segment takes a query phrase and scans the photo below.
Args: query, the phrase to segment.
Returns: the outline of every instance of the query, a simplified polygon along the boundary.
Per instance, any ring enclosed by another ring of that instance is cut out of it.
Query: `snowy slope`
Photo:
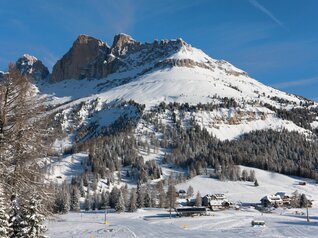
[[[106,217],[108,223],[104,225],[104,211],[96,211],[77,213],[71,213],[66,215],[58,216],[47,222],[48,230],[48,234],[53,238],[80,237],[151,237],[240,237],[316,237],[318,231],[317,214],[318,210],[317,203],[318,198],[317,185],[308,179],[306,187],[297,185],[299,181],[304,181],[304,178],[295,178],[279,174],[252,168],[244,167],[240,169],[254,169],[260,186],[255,188],[250,182],[223,182],[214,179],[197,176],[183,184],[179,184],[176,188],[186,189],[188,185],[193,186],[195,192],[200,191],[201,195],[209,193],[225,193],[228,198],[232,201],[240,201],[243,203],[259,202],[259,199],[268,194],[272,194],[278,192],[285,192],[289,194],[293,192],[297,189],[300,193],[305,193],[309,198],[314,200],[313,207],[309,209],[309,213],[310,223],[306,222],[305,209],[286,209],[280,208],[275,210],[271,213],[261,213],[252,207],[246,206],[238,210],[229,209],[229,210],[214,212],[208,212],[209,216],[197,217],[188,217],[176,218],[174,212],[171,219],[169,219],[169,212],[165,209],[158,209],[154,208],[144,209],[140,209],[135,213],[124,213],[118,214],[110,209]],[[261,220],[265,221],[265,227],[252,227],[250,222],[254,220]]]
[[[69,79],[53,82],[41,81],[36,84],[39,92],[47,97],[47,102],[62,133],[54,145],[55,150],[61,153],[77,140],[82,141],[97,135],[119,118],[124,118],[124,121],[134,120],[136,124],[135,133],[137,140],[149,142],[152,134],[159,140],[162,135],[155,130],[151,121],[144,120],[142,116],[155,111],[153,119],[160,121],[164,125],[175,126],[172,117],[173,113],[185,128],[191,120],[221,140],[231,140],[254,130],[272,129],[278,131],[285,129],[302,133],[310,138],[313,133],[311,129],[306,129],[291,121],[280,118],[269,105],[277,109],[305,108],[308,103],[314,108],[318,105],[300,97],[283,92],[267,86],[250,77],[247,73],[225,61],[213,59],[200,50],[191,46],[180,39],[176,40],[140,44],[129,38],[128,45],[116,53],[112,51],[110,57],[120,61],[119,69],[103,78],[85,79],[79,80]],[[167,219],[167,211],[158,209],[150,209],[131,214],[109,214],[109,225],[103,224],[104,214],[92,213],[66,215],[59,218],[59,222],[49,222],[49,236],[54,237],[103,237],[107,236],[118,237],[202,237],[208,234],[214,237],[300,237],[298,236],[315,237],[318,230],[316,222],[311,226],[304,226],[303,217],[296,217],[293,211],[280,211],[261,218],[266,220],[269,227],[256,230],[250,226],[251,219],[260,218],[260,214],[253,209],[241,211],[227,211],[223,213],[214,213],[212,217],[194,218]],[[176,187],[180,189],[186,189],[190,185],[202,195],[214,193],[224,193],[231,201],[258,202],[265,195],[280,192],[293,193],[296,189],[317,202],[318,198],[317,186],[309,179],[307,186],[299,186],[298,182],[304,180],[275,173],[254,169],[260,186],[256,188],[251,182],[231,181],[224,182],[203,176],[197,176]],[[82,163],[89,157],[85,152],[52,159],[47,169],[48,178],[59,183],[84,172]],[[147,150],[140,147],[138,153],[145,161],[154,160],[162,169],[164,179],[172,173],[185,171],[172,165],[162,164],[164,153],[171,153],[166,149],[158,147]],[[161,102],[170,103],[187,103],[191,105],[205,104],[218,105],[225,101],[225,97],[235,99],[236,106],[214,108],[210,110],[199,109],[191,111],[181,111],[177,108],[154,111]],[[105,180],[99,180],[98,189],[110,190],[114,186],[120,186],[126,183],[131,187],[135,187],[135,181],[128,180],[123,175],[121,180],[107,185]],[[142,110],[130,100],[145,105],[145,110]],[[318,117],[310,125],[314,128],[318,128]],[[121,171],[114,172],[124,175],[128,168],[123,167]],[[84,134],[80,139],[76,136]],[[318,211],[315,204],[314,212]],[[240,169],[250,169],[245,166]]]
[[[82,174],[84,172],[84,168],[83,164],[86,159],[87,161],[88,155],[84,153],[78,153],[76,154],[75,154],[64,156],[60,158],[50,158],[47,168],[46,167],[47,173],[47,178],[51,181],[56,182],[54,183],[60,184],[66,181],[70,183],[72,178]]]
[[[163,101],[168,102],[176,102],[193,104],[211,102],[214,95],[221,97],[236,98],[239,102],[242,98],[248,101],[255,100],[270,103],[274,105],[279,105],[274,101],[269,99],[268,96],[273,97],[277,97],[299,104],[300,100],[296,97],[264,85],[251,78],[244,75],[237,76],[231,75],[227,75],[224,70],[217,69],[213,70],[196,67],[192,68],[184,67],[172,67],[174,68],[159,69],[136,78],[131,82],[109,89],[106,88],[104,92],[99,91],[103,81],[101,80],[94,80],[90,81],[86,80],[76,80],[64,81],[53,84],[47,84],[39,86],[41,92],[54,96],[53,103],[59,103],[59,98],[64,98],[72,100],[81,98],[81,101],[99,97],[105,100],[110,101],[117,99],[129,100],[131,99],[148,107],[158,104]],[[116,74],[111,76],[115,78]]]
[[[237,108],[233,108],[231,113],[214,111],[195,114],[197,123],[206,128],[214,135],[222,140],[236,138],[240,135],[255,130],[269,129],[280,130],[284,128],[299,131],[310,136],[310,131],[298,127],[292,122],[276,118],[274,112],[262,105],[271,105],[276,108],[289,109],[301,106],[306,100],[296,96],[288,94],[267,86],[249,77],[246,73],[227,62],[212,59],[203,52],[181,41],[181,46],[177,52],[173,47],[172,53],[166,53],[167,57],[157,59],[162,64],[140,75],[138,67],[145,67],[145,64],[116,73],[111,74],[104,79],[86,80],[65,80],[53,83],[39,82],[37,86],[40,92],[47,96],[49,105],[56,107],[54,111],[61,110],[69,111],[73,107],[84,102],[89,103],[98,99],[101,105],[118,101],[126,101],[133,100],[140,104],[145,104],[147,110],[163,102],[170,102],[187,103],[194,106],[200,103],[211,103],[218,104],[225,98],[232,98],[239,104],[240,111],[262,113],[269,115],[261,118],[246,118],[235,125],[230,125],[228,119],[235,115]],[[127,55],[126,62],[142,61],[140,57],[145,57],[145,53],[137,51]],[[183,62],[175,65],[166,65],[162,62],[171,61],[176,62]],[[95,119],[103,124],[106,120]],[[105,112],[103,117],[113,114]],[[95,117],[88,113],[86,117]],[[222,120],[216,120],[218,116]],[[315,126],[317,122],[311,124]],[[154,60],[152,57],[152,65]]]
[[[315,181],[298,177],[292,177],[273,172],[265,171],[260,169],[241,166],[241,170],[245,169],[248,171],[252,169],[255,171],[256,178],[260,186],[255,187],[253,182],[233,181],[222,181],[204,176],[197,176],[182,184],[176,185],[177,189],[187,189],[190,185],[194,188],[195,194],[198,190],[202,196],[206,194],[223,193],[228,197],[230,201],[235,201],[259,203],[261,198],[267,195],[274,194],[277,192],[285,192],[290,194],[297,190],[300,193],[305,193],[309,198],[318,201],[318,194],[317,185]],[[307,181],[307,186],[302,186],[298,185],[300,181]]]
[[[104,212],[74,213],[60,216],[54,220],[48,222],[48,235],[52,238],[68,238],[72,237],[81,238],[92,237],[96,238],[111,237],[123,238],[136,237],[191,237],[195,238],[208,237],[222,237],[233,238],[242,237],[247,238],[264,237],[268,238],[285,237],[291,237],[295,238],[304,237],[313,238],[317,237],[318,228],[317,217],[318,208],[310,209],[311,215],[310,214],[311,223],[306,222],[305,209],[279,210],[269,214],[262,214],[253,209],[248,209],[241,211],[236,211],[230,210],[217,213],[213,213],[209,216],[197,217],[169,218],[169,214],[167,210],[159,209],[154,209],[140,210],[136,213],[125,213],[117,214],[112,212],[107,214],[107,224],[104,224]],[[261,220],[265,221],[265,227],[251,227],[251,220]]]

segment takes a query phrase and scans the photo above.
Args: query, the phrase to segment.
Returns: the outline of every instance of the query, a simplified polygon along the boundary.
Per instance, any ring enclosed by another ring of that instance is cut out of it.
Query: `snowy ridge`
[[[221,140],[228,139],[233,139],[244,133],[254,130],[270,129],[279,130],[284,129],[295,130],[310,136],[311,132],[307,129],[301,128],[290,121],[280,119],[275,116],[275,112],[264,106],[266,104],[281,109],[301,108],[305,104],[310,102],[312,107],[316,107],[318,104],[296,96],[278,90],[265,85],[250,77],[244,71],[237,68],[226,61],[213,59],[200,50],[193,47],[181,39],[156,41],[152,43],[139,43],[129,36],[121,34],[117,36],[117,45],[112,50],[111,55],[122,62],[118,70],[101,79],[64,80],[53,83],[43,82],[38,82],[37,86],[40,92],[48,97],[48,104],[55,107],[54,111],[65,110],[64,114],[69,114],[73,107],[82,103],[89,104],[97,100],[102,104],[120,101],[127,101],[132,100],[140,104],[145,104],[147,111],[163,102],[168,103],[187,103],[192,106],[201,103],[219,103],[225,98],[235,99],[239,108],[233,108],[229,111],[200,112],[189,116],[194,118],[199,124]],[[93,119],[94,116],[103,115],[103,117],[114,117],[111,112],[100,113],[108,108],[92,110],[81,117],[83,121],[93,121],[104,124],[99,126],[109,125],[106,119]],[[230,119],[243,112],[250,115],[242,117],[234,123],[230,123]],[[318,119],[310,124],[315,128],[318,123]],[[100,112],[94,114],[94,110]]]

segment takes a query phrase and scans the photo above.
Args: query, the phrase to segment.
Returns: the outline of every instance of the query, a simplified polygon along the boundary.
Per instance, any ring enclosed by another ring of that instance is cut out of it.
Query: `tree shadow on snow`
[[[168,219],[170,218],[170,214],[168,213],[162,213],[160,214],[145,216],[144,217],[145,220],[158,219]],[[175,218],[177,217],[176,214],[171,214],[171,218]]]
[[[278,221],[277,223],[281,224],[290,225],[290,226],[295,225],[311,226],[318,226],[318,222],[307,222],[306,220],[304,221]]]

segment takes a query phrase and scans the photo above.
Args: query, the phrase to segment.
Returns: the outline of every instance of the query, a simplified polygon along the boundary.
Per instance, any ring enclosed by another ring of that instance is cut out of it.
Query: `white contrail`
[[[273,15],[273,13],[272,13],[266,8],[262,5],[256,0],[249,0],[250,4],[251,4],[256,8],[264,13],[269,17],[277,24],[281,27],[286,30],[288,30],[282,22]]]
[[[314,84],[318,82],[318,77],[313,77],[311,78],[303,79],[299,80],[291,81],[280,82],[275,84],[270,85],[277,88],[286,88],[298,86],[302,86]]]

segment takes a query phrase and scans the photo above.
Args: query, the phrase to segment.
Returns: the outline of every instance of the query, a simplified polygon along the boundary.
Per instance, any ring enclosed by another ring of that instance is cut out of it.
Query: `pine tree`
[[[187,190],[187,195],[188,197],[192,197],[192,196],[194,192],[193,187],[190,185]]]
[[[109,199],[109,203],[111,208],[115,208],[117,202],[119,197],[120,189],[116,188],[118,187],[113,187],[112,191],[111,191]]]
[[[44,112],[43,101],[36,92],[29,79],[20,73],[15,64],[10,64],[7,75],[0,81],[0,161],[10,168],[10,172],[6,174],[5,178],[9,185],[11,190],[16,194],[12,197],[9,208],[10,237],[28,237],[23,233],[26,225],[27,205],[26,201],[30,195],[31,190],[37,191],[37,194],[45,198],[43,203],[49,207],[52,201],[48,191],[49,186],[43,182],[44,178],[35,159],[48,155],[47,154],[51,144],[50,130],[46,130],[48,121]]]
[[[159,202],[158,207],[161,208],[165,208],[166,206],[166,195],[164,190],[162,181],[160,180],[157,185],[157,192],[159,196]]]
[[[143,208],[144,206],[145,196],[145,192],[142,186],[140,185],[138,185],[137,190],[137,207],[139,208]]]
[[[124,200],[124,202],[126,209],[129,205],[129,192],[127,184],[121,188],[122,193]]]
[[[159,205],[158,203],[159,208],[165,208],[167,204],[166,201],[166,195],[164,191],[163,190],[159,192]]]
[[[101,195],[101,204],[100,208],[102,209],[106,209],[107,206],[109,206],[109,192],[107,191],[108,192],[103,191]]]
[[[174,185],[170,185],[168,186],[167,197],[167,205],[168,205],[170,209],[175,207],[176,197],[176,189]]]
[[[88,193],[87,195],[84,202],[84,208],[87,212],[88,211],[91,209],[91,197]]]
[[[7,213],[7,208],[5,205],[4,192],[2,188],[2,186],[0,183],[0,237],[3,238],[8,238],[9,236],[10,229],[9,228],[9,216]]]
[[[28,234],[27,235],[26,238],[42,238],[47,237],[42,234],[47,230],[46,227],[41,223],[43,223],[45,219],[44,215],[40,213],[41,199],[39,196],[33,195],[35,196],[32,196],[28,205],[28,210],[26,215],[27,225],[24,229],[24,233]]]
[[[157,205],[157,193],[156,189],[153,188],[153,190],[152,188],[150,193],[151,195],[151,207],[156,207]]]
[[[255,178],[254,185],[255,186],[259,186],[258,180],[256,179]]]
[[[85,197],[85,193],[83,181],[83,178],[81,178],[80,181],[79,189],[81,197]]]
[[[299,190],[297,190],[293,192],[292,195],[290,202],[291,206],[294,208],[299,208],[300,206],[300,202],[301,196],[298,191]]]
[[[151,197],[150,192],[147,192],[145,195],[144,206],[149,208],[150,206],[151,208]]]
[[[115,208],[118,213],[124,212],[125,210],[125,208],[124,199],[121,191],[120,190],[118,200],[116,204]]]
[[[26,213],[24,207],[20,205],[16,196],[17,195],[12,195],[11,197],[10,212],[9,216],[10,232],[9,237],[14,238],[22,238],[27,237],[26,228],[28,224],[27,225],[26,218]]]
[[[256,178],[255,175],[255,171],[254,170],[250,170],[249,179],[251,182],[255,182]]]
[[[129,212],[135,212],[137,209],[137,198],[136,189],[134,188],[131,189],[130,197],[130,201],[128,209]]]
[[[307,207],[308,203],[308,200],[305,194],[301,194],[299,204],[300,208],[304,208]]]
[[[248,174],[247,170],[244,169],[242,172],[242,179],[243,181],[247,181],[248,179]]]
[[[66,184],[63,184],[61,188],[58,189],[58,191],[55,196],[54,209],[54,210],[56,213],[60,213],[65,214],[63,213],[68,213],[70,209],[70,198],[68,189]]]
[[[70,204],[70,210],[72,211],[79,212],[80,210],[80,193],[79,189],[75,186],[73,186],[71,187]]]
[[[195,206],[199,207],[202,206],[202,199],[199,191],[198,193],[197,191],[196,200]]]

